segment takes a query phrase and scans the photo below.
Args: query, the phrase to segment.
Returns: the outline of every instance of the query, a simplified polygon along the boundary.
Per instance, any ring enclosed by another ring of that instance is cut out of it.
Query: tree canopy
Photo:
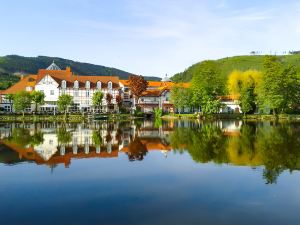
[[[31,106],[31,101],[32,101],[30,93],[26,91],[20,91],[14,95],[14,102],[13,106],[15,111],[18,112],[22,112],[24,117],[25,110]]]

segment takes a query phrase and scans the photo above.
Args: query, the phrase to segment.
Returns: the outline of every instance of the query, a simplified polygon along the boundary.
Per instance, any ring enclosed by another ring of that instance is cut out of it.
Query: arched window
[[[74,88],[78,89],[79,87],[79,82],[76,80],[74,83]]]
[[[85,89],[90,89],[90,81],[86,81],[85,87],[87,88]]]
[[[100,90],[101,90],[101,82],[99,81],[97,81],[97,89]]]
[[[66,81],[64,79],[61,83],[62,88],[65,89],[66,87]]]
[[[112,82],[110,80],[108,83],[108,89],[111,90],[112,88]]]

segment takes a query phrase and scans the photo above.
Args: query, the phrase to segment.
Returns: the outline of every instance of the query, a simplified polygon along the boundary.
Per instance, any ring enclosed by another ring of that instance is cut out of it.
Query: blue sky
[[[55,56],[119,68],[133,73],[151,76],[163,76],[167,73],[172,75],[183,70],[192,64],[205,59],[214,59],[228,56],[246,54],[253,50],[260,51],[267,53],[271,51],[279,53],[290,50],[300,50],[300,1],[292,0],[252,0],[126,0],[13,0],[0,0],[0,55],[15,54],[27,56],[35,56],[40,55]]]

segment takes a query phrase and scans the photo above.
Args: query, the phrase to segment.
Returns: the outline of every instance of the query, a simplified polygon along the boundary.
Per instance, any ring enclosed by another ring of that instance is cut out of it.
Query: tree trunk
[[[37,103],[35,103],[35,114],[37,114]]]
[[[276,112],[274,107],[273,110],[273,115],[276,116]]]

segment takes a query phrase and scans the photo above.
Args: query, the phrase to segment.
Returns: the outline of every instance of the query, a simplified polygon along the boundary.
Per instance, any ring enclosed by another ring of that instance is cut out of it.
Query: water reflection
[[[87,124],[61,124],[51,123],[29,124],[3,124],[0,128],[0,162],[7,164],[14,164],[26,161],[35,163],[39,165],[44,164],[54,168],[57,164],[63,164],[68,168],[71,164],[72,159],[95,158],[116,158],[123,154],[130,161],[140,161],[153,151],[160,151],[162,157],[167,157],[169,152],[180,153],[188,153],[195,162],[202,163],[212,162],[218,164],[228,164],[240,166],[259,167],[263,168],[263,177],[266,183],[276,183],[278,176],[285,170],[291,171],[300,169],[300,124],[296,123],[290,124],[275,124],[271,122],[257,123],[243,123],[239,121],[222,121],[205,123],[198,121],[146,121],[134,121],[118,123],[109,123],[103,122]]]

